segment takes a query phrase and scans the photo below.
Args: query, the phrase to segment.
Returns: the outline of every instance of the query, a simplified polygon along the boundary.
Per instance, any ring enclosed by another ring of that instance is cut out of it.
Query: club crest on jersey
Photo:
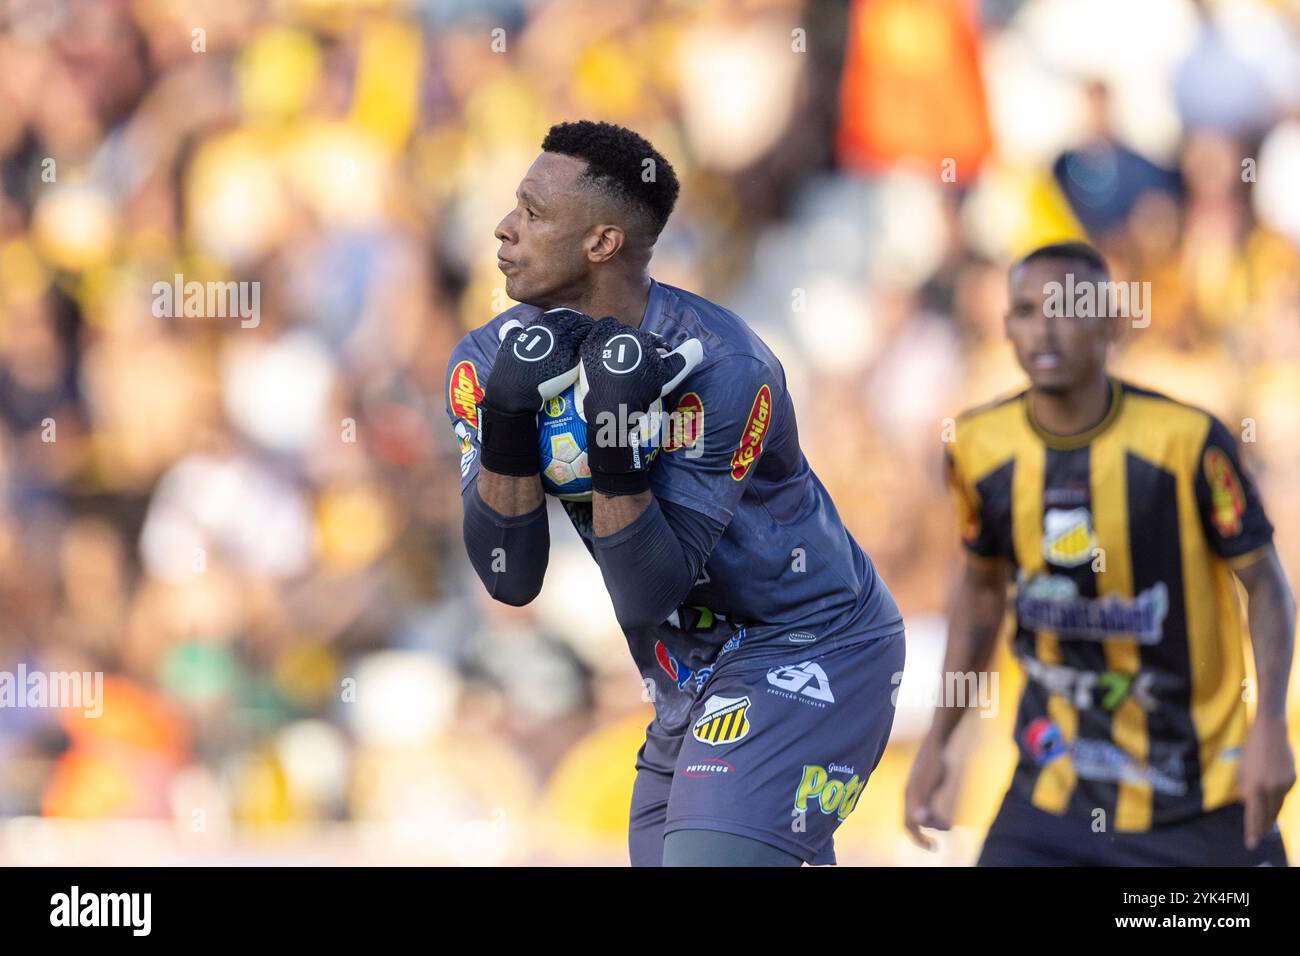
[[[477,408],[484,396],[484,391],[480,385],[474,364],[468,360],[462,360],[452,370],[449,386],[449,404],[454,417],[463,419],[473,427],[478,428]]]
[[[743,479],[762,452],[762,444],[770,423],[771,415],[771,391],[767,384],[763,384],[756,394],[750,414],[741,435],[740,446],[731,458],[731,475],[733,479],[739,481]]]
[[[1071,509],[1049,509],[1044,515],[1043,557],[1050,563],[1060,567],[1074,567],[1090,562],[1096,542],[1089,510],[1083,507]]]
[[[694,724],[692,730],[695,739],[710,746],[716,746],[733,743],[745,737],[750,729],[747,714],[752,702],[748,696],[732,699],[713,694],[705,703],[705,713]]]
[[[1226,538],[1239,534],[1242,528],[1242,517],[1245,511],[1245,502],[1240,480],[1227,454],[1221,448],[1211,447],[1204,456],[1203,466],[1211,494],[1211,520],[1219,534]]]

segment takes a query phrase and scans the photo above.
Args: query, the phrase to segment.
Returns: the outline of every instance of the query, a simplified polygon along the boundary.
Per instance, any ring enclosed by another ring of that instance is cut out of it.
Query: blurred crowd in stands
[[[217,859],[252,833],[351,833],[337,854],[466,862],[621,861],[634,755],[650,711],[594,566],[557,508],[547,585],[536,604],[518,610],[489,601],[462,554],[456,442],[443,412],[446,358],[460,335],[507,308],[492,233],[551,123],[597,118],[636,128],[676,165],[683,191],[651,272],[738,311],[779,354],[790,380],[806,455],[909,619],[909,670],[937,669],[957,539],[939,467],[944,420],[1021,384],[1001,331],[1007,262],[1040,241],[1089,236],[1108,256],[1117,279],[1149,284],[1149,326],[1130,329],[1115,358],[1123,375],[1215,411],[1242,437],[1294,582],[1300,560],[1300,56],[1300,7],[1261,0],[858,0],[851,4],[793,0],[552,0],[0,0],[0,670],[104,672],[104,710],[0,707],[0,862],[31,858],[30,817],[164,821],[173,837],[158,853]],[[902,707],[887,755],[840,839],[842,861],[913,862],[901,833],[902,776],[927,713]],[[1012,681],[989,733],[961,820],[977,829],[1007,782]],[[256,319],[161,307],[160,283],[257,283]],[[1300,840],[1300,814],[1283,817]]]

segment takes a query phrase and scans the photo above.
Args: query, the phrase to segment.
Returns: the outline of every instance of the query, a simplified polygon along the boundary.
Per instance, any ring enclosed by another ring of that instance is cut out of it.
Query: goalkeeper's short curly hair
[[[644,138],[632,130],[611,123],[584,120],[557,124],[551,127],[542,143],[542,150],[583,160],[589,165],[582,178],[595,188],[644,216],[651,241],[658,237],[672,212],[679,192],[679,183],[673,166]]]

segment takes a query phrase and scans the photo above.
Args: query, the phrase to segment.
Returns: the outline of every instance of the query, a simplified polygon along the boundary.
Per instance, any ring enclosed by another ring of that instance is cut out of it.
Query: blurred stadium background
[[[942,419],[1020,383],[1000,330],[1006,261],[1036,241],[1091,235],[1123,278],[1153,283],[1152,325],[1128,335],[1120,371],[1256,429],[1245,453],[1260,479],[1290,574],[1300,571],[1300,4],[1257,0],[917,0],[673,2],[574,0],[0,0],[0,668],[105,671],[104,716],[47,709],[0,709],[0,863],[623,863],[633,759],[650,712],[592,562],[557,510],[547,585],[535,605],[518,610],[489,602],[462,555],[456,445],[443,413],[442,381],[451,345],[506,306],[491,234],[549,124],[600,117],[638,129],[677,165],[684,189],[652,271],[739,311],[779,353],[792,384],[806,453],[909,620],[908,676],[889,751],[837,840],[842,863],[969,863],[1012,769],[1009,725],[1020,682],[1008,660],[998,718],[971,721],[955,830],[936,856],[913,849],[901,831],[904,776],[928,715],[924,692],[941,664],[945,599],[958,549],[939,467]],[[184,279],[260,281],[261,320],[156,317],[152,285]],[[1300,799],[1283,810],[1293,855],[1300,844]]]

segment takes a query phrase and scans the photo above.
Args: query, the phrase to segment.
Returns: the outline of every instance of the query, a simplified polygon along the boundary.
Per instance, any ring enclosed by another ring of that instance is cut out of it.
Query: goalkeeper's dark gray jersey
[[[847,531],[832,501],[800,450],[794,407],[781,364],[759,337],[737,315],[687,291],[653,282],[641,328],[662,337],[670,350],[692,336],[702,342],[705,358],[664,401],[664,410],[676,413],[653,468],[651,490],[660,503],[671,503],[675,515],[692,511],[702,524],[724,528],[681,608],[661,625],[625,632],[643,676],[670,692],[655,695],[661,718],[667,724],[719,662],[719,655],[780,662],[895,633],[903,627],[900,612],[868,556]],[[521,304],[466,335],[452,353],[447,380],[447,411],[460,442],[462,491],[478,473],[477,404],[497,350],[499,325],[514,317],[526,322],[541,310]],[[590,550],[592,537],[591,504],[565,501],[564,508]]]

